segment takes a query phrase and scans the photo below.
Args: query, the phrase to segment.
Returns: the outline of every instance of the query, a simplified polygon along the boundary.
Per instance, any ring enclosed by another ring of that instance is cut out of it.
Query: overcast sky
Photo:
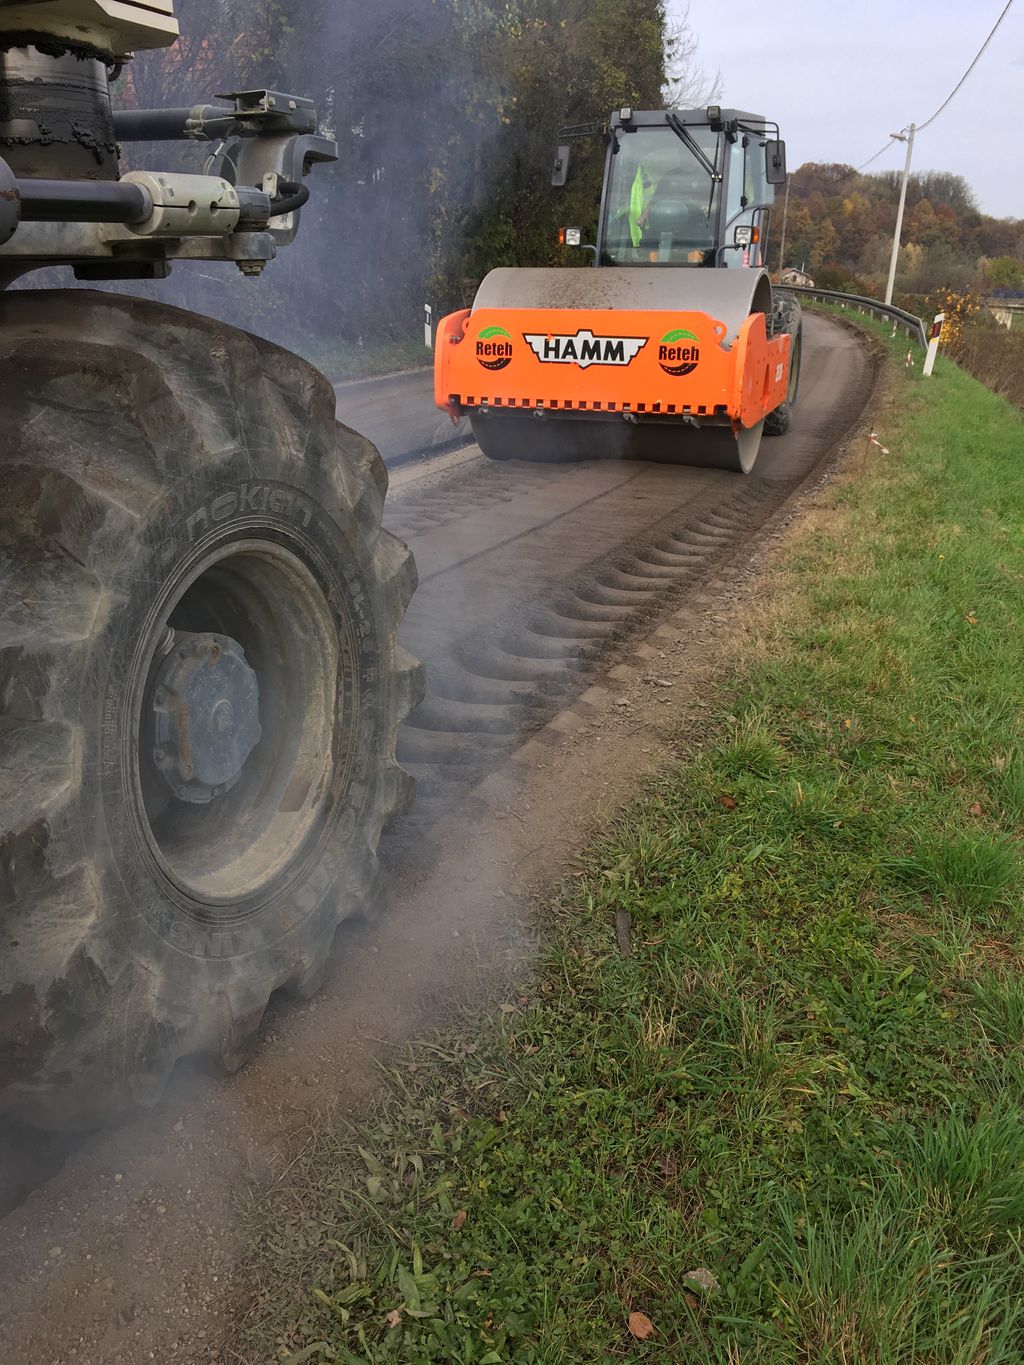
[[[689,25],[700,44],[699,61],[708,73],[721,72],[722,104],[775,118],[781,126],[791,169],[807,161],[862,163],[883,145],[889,133],[928,119],[958,81],[1003,8],[1004,0],[775,0],[775,4],[747,7],[724,0],[689,0]],[[982,59],[950,107],[915,140],[913,168],[948,170],[963,175],[973,187],[982,211],[1001,217],[1024,217],[1024,0],[1016,0]],[[897,143],[867,169],[902,168],[905,150]],[[686,0],[668,0],[669,12],[678,16],[687,9]]]

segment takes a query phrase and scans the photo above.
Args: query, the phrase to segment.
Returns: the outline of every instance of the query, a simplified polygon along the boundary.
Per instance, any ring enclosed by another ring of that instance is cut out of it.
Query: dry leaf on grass
[[[400,1309],[395,1309],[388,1313],[386,1320],[386,1325],[390,1328],[398,1327],[401,1323],[401,1313]]]
[[[703,1292],[714,1293],[718,1291],[720,1287],[718,1280],[711,1271],[705,1268],[700,1268],[687,1272],[684,1276],[684,1283],[690,1288],[696,1288]]]
[[[642,1312],[635,1311],[629,1314],[628,1328],[631,1335],[637,1340],[644,1341],[651,1337],[655,1333],[654,1323]]]
[[[720,805],[729,811],[735,810],[737,806],[736,801],[730,796],[726,794],[722,794],[718,799]]]
[[[467,1219],[467,1210],[460,1210],[456,1212],[453,1221],[453,1228],[457,1231],[463,1227]]]
[[[629,958],[631,953],[630,938],[632,922],[632,917],[628,911],[621,907],[616,910],[615,919],[615,928],[617,945],[620,955],[624,958]]]

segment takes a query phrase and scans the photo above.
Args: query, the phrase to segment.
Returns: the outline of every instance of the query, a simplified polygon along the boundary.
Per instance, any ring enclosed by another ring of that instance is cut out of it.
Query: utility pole
[[[891,304],[894,287],[901,237],[906,195],[911,163],[915,129],[915,124],[911,123],[907,131],[890,135],[895,139],[906,142],[907,146],[906,158],[900,193],[896,223],[885,300],[886,305]]]

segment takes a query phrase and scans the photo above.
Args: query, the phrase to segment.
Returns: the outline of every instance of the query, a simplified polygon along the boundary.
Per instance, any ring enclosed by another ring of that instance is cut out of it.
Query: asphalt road
[[[788,435],[764,440],[752,475],[639,461],[598,460],[556,465],[471,459],[442,479],[395,489],[384,523],[415,551],[420,583],[399,636],[404,646],[427,665],[428,697],[399,733],[399,760],[418,778],[417,806],[392,835],[421,832],[538,728],[582,692],[621,652],[636,624],[660,613],[666,600],[685,600],[711,578],[729,579],[730,564],[799,487],[863,407],[873,377],[868,355],[853,332],[809,314],[799,400]]]
[[[433,395],[433,371],[429,367],[393,375],[347,382],[335,386],[338,420],[369,438],[376,445],[389,468],[394,468],[413,460],[468,443],[473,439],[467,421],[455,427],[447,415],[435,407]]]

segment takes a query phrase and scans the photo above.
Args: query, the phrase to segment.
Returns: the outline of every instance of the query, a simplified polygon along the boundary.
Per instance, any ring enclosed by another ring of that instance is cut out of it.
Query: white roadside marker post
[[[934,319],[929,336],[929,342],[927,352],[922,371],[922,375],[926,377],[931,376],[933,371],[944,322],[944,313],[939,313]]]
[[[424,341],[427,349],[433,349],[433,343],[432,306],[429,304],[425,304]]]

